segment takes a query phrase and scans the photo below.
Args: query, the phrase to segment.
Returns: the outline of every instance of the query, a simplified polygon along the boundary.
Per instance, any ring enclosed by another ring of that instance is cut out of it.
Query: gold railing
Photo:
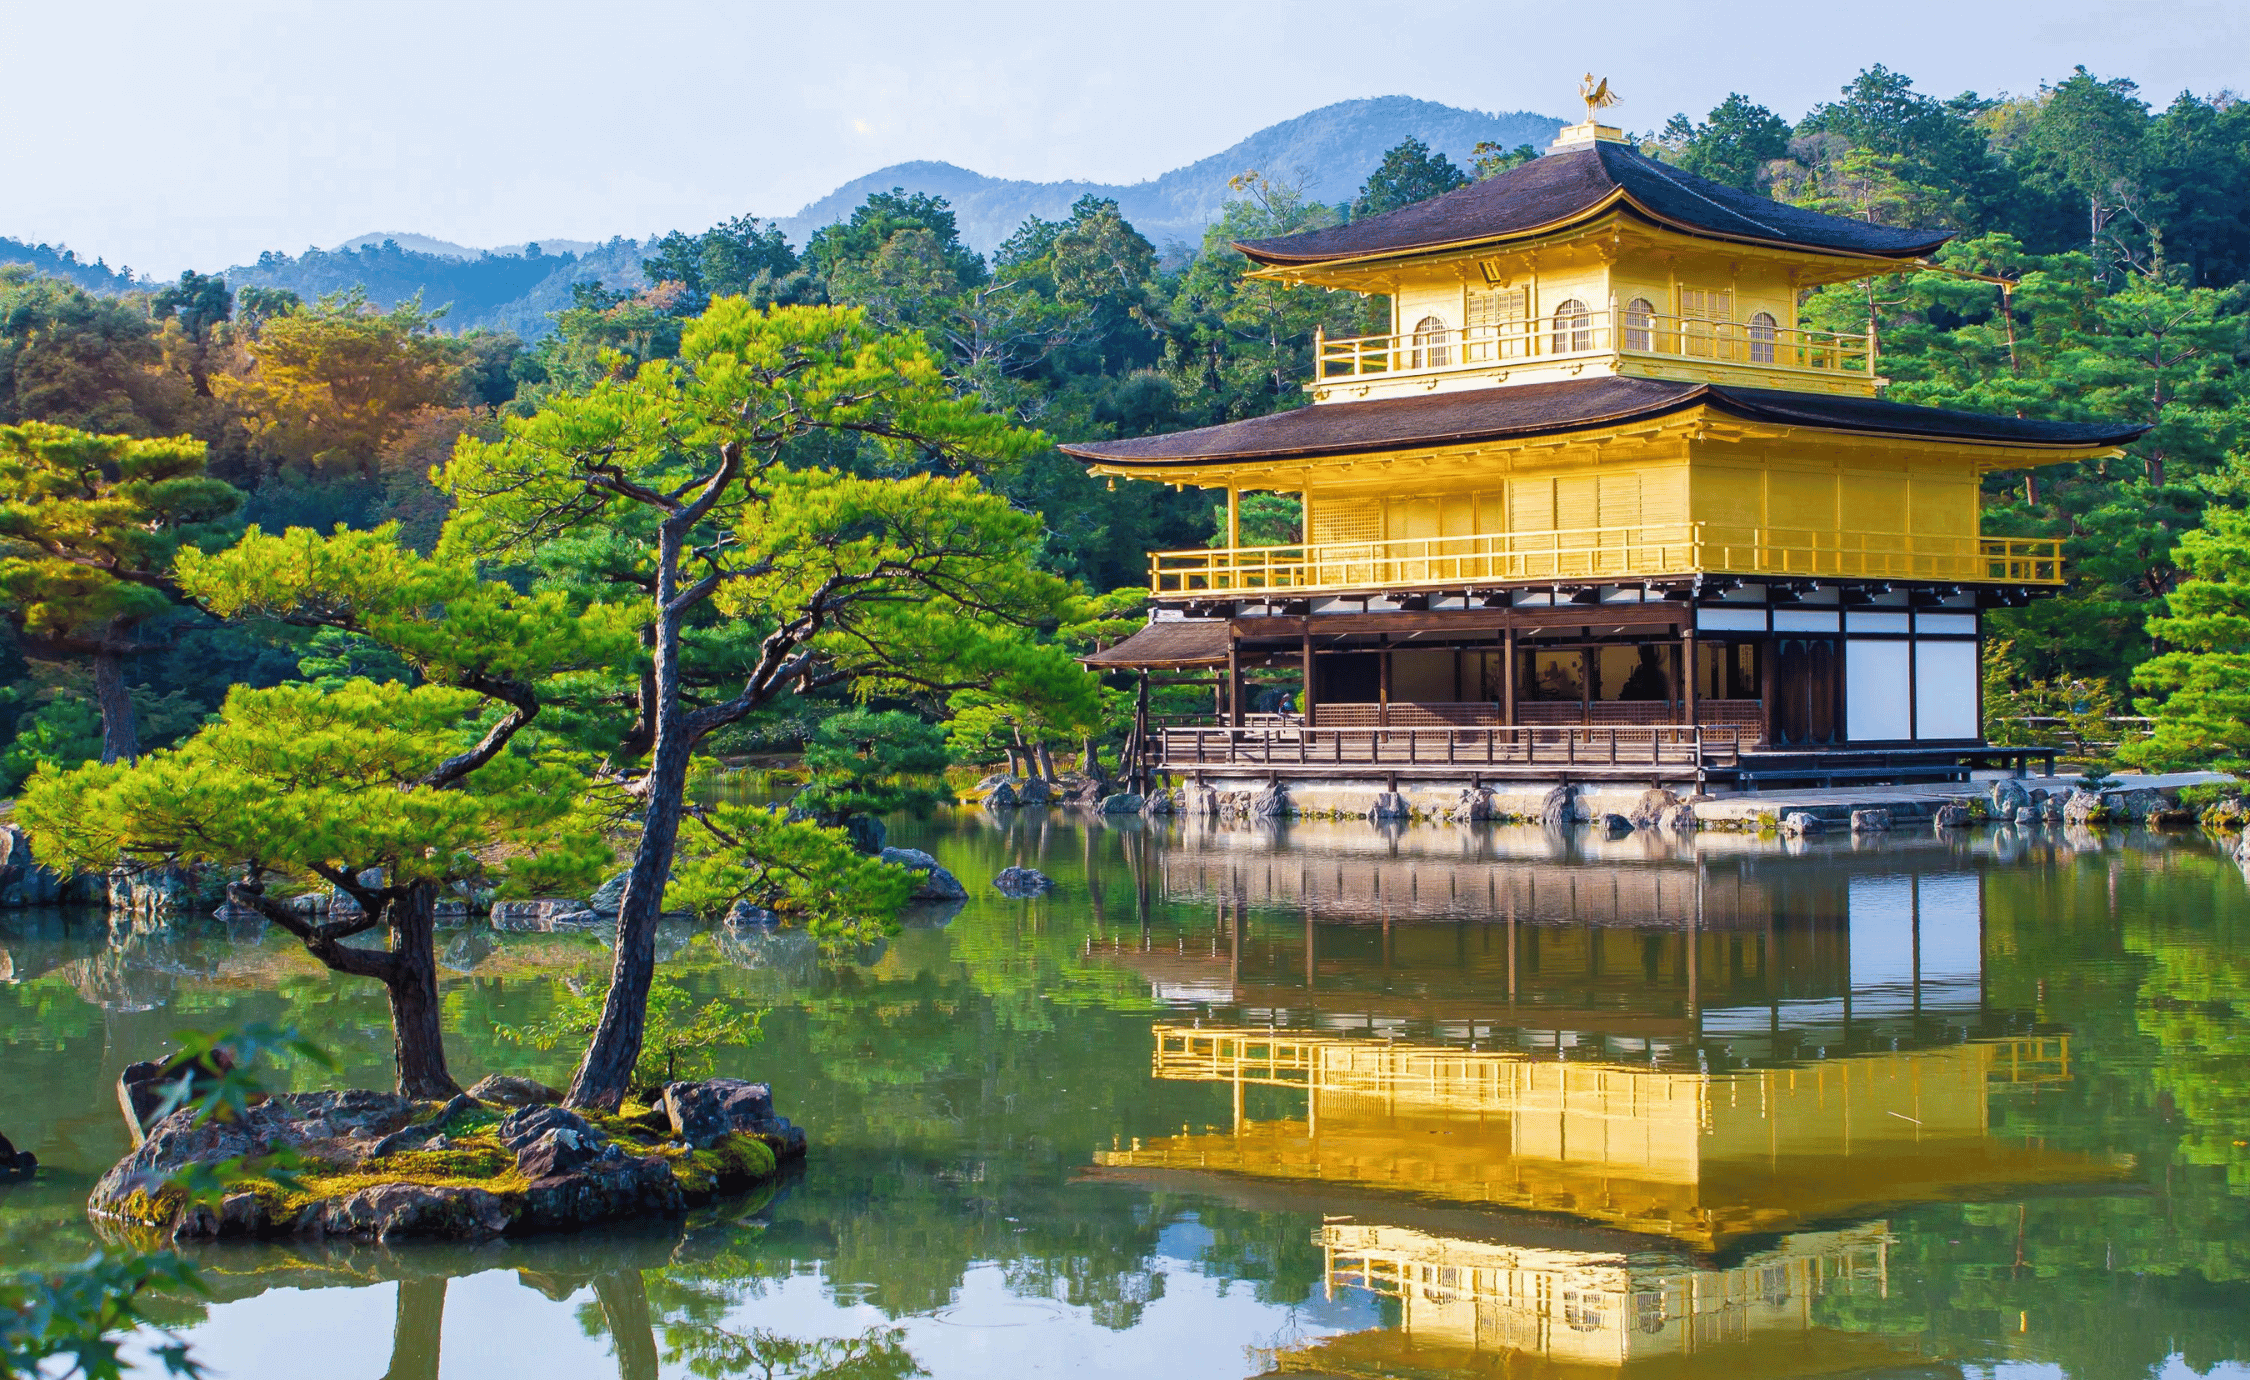
[[[1446,537],[1158,552],[1151,555],[1151,588],[1156,595],[1251,594],[1457,587],[1559,580],[1616,580],[1702,573],[1850,579],[1883,579],[2059,585],[2063,580],[2059,540],[1753,527],[1703,523],[1481,534]]]
[[[1716,321],[1628,311],[1590,310],[1497,324],[1433,331],[1319,340],[1316,351],[1315,382],[1494,367],[1537,360],[1620,354],[1677,358],[1792,372],[1869,374],[1871,354],[1868,337],[1753,322]]]

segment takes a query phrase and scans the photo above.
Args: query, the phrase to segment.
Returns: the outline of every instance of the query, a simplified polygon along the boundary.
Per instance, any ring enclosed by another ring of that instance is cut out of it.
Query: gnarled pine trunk
[[[391,965],[382,978],[387,991],[394,1030],[394,1049],[400,1093],[416,1099],[445,1099],[462,1091],[448,1071],[444,1048],[434,946],[435,883],[420,882],[401,889],[391,902]]]
[[[134,760],[140,755],[135,712],[124,677],[123,658],[114,653],[100,652],[93,657],[95,693],[103,727],[102,764]]]

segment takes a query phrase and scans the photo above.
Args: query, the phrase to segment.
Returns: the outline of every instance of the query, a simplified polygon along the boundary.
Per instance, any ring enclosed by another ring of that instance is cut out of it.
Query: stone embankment
[[[2111,778],[2098,791],[2071,777],[1683,797],[1673,790],[1589,784],[1373,787],[1368,784],[1318,781],[1180,785],[1142,794],[1114,792],[1102,783],[1067,776],[1056,785],[1034,778],[989,776],[965,797],[996,815],[1046,805],[1072,805],[1106,816],[1183,817],[1220,821],[1279,819],[1363,819],[1375,823],[1517,823],[1564,827],[1588,824],[1615,837],[1641,829],[1680,833],[1709,829],[1800,837],[1821,834],[1877,835],[1903,829],[1960,828],[1976,824],[2090,826],[2105,824],[2165,825],[2193,822],[2198,816],[2180,801],[2183,787],[2235,783],[2217,773],[2191,773],[2172,776]],[[2250,806],[2237,797],[2203,812],[2203,823],[2221,829],[2241,829],[2250,818]]]
[[[560,1094],[530,1080],[497,1076],[442,1104],[365,1090],[278,1094],[257,1103],[236,1120],[195,1125],[192,1110],[175,1111],[146,1129],[146,1140],[100,1179],[87,1204],[96,1221],[177,1239],[311,1237],[484,1239],[675,1215],[717,1196],[745,1191],[805,1154],[805,1132],[774,1112],[768,1086],[729,1079],[671,1083],[650,1107],[628,1101],[618,1115],[584,1114],[559,1107]],[[216,1204],[194,1200],[177,1182],[191,1170],[288,1150],[298,1163],[286,1176],[237,1182]]]

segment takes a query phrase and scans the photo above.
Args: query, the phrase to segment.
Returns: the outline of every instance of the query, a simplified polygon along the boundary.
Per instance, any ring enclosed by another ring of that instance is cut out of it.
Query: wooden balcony
[[[1190,776],[1203,768],[1275,769],[1288,776],[1479,776],[1500,779],[1568,774],[1578,777],[1698,780],[1711,770],[1732,770],[1761,736],[1756,726],[1719,724],[1569,725],[1329,728],[1265,724],[1236,727],[1159,727],[1151,729],[1149,767]]]
[[[1160,552],[1151,555],[1151,591],[1159,597],[1378,592],[1554,582],[1604,582],[1699,574],[2060,586],[2064,582],[2059,540],[1731,526],[1707,523],[1679,524]]]
[[[1551,364],[1574,377],[1582,374],[1591,361],[1610,361],[1610,371],[1671,378],[1704,379],[1831,392],[1873,393],[1875,357],[1867,335],[1808,330],[1764,322],[1717,321],[1624,311],[1589,310],[1505,323],[1436,331],[1316,340],[1314,394],[1343,385],[1417,381],[1418,386],[1463,373],[1503,374],[1520,382],[1541,377]]]

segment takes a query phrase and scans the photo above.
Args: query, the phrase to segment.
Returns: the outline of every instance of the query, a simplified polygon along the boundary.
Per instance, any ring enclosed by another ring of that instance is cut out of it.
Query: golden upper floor
[[[1648,159],[1613,130],[1590,123],[1567,130],[1548,156],[1458,191],[1360,222],[1237,246],[1274,280],[1388,296],[1392,328],[1379,336],[1317,342],[1315,376],[1306,386],[1320,403],[1613,374],[1866,396],[1880,384],[1871,337],[1805,329],[1798,308],[1807,288],[1895,271],[1943,243],[1947,233],[1876,226],[1773,203]]]

